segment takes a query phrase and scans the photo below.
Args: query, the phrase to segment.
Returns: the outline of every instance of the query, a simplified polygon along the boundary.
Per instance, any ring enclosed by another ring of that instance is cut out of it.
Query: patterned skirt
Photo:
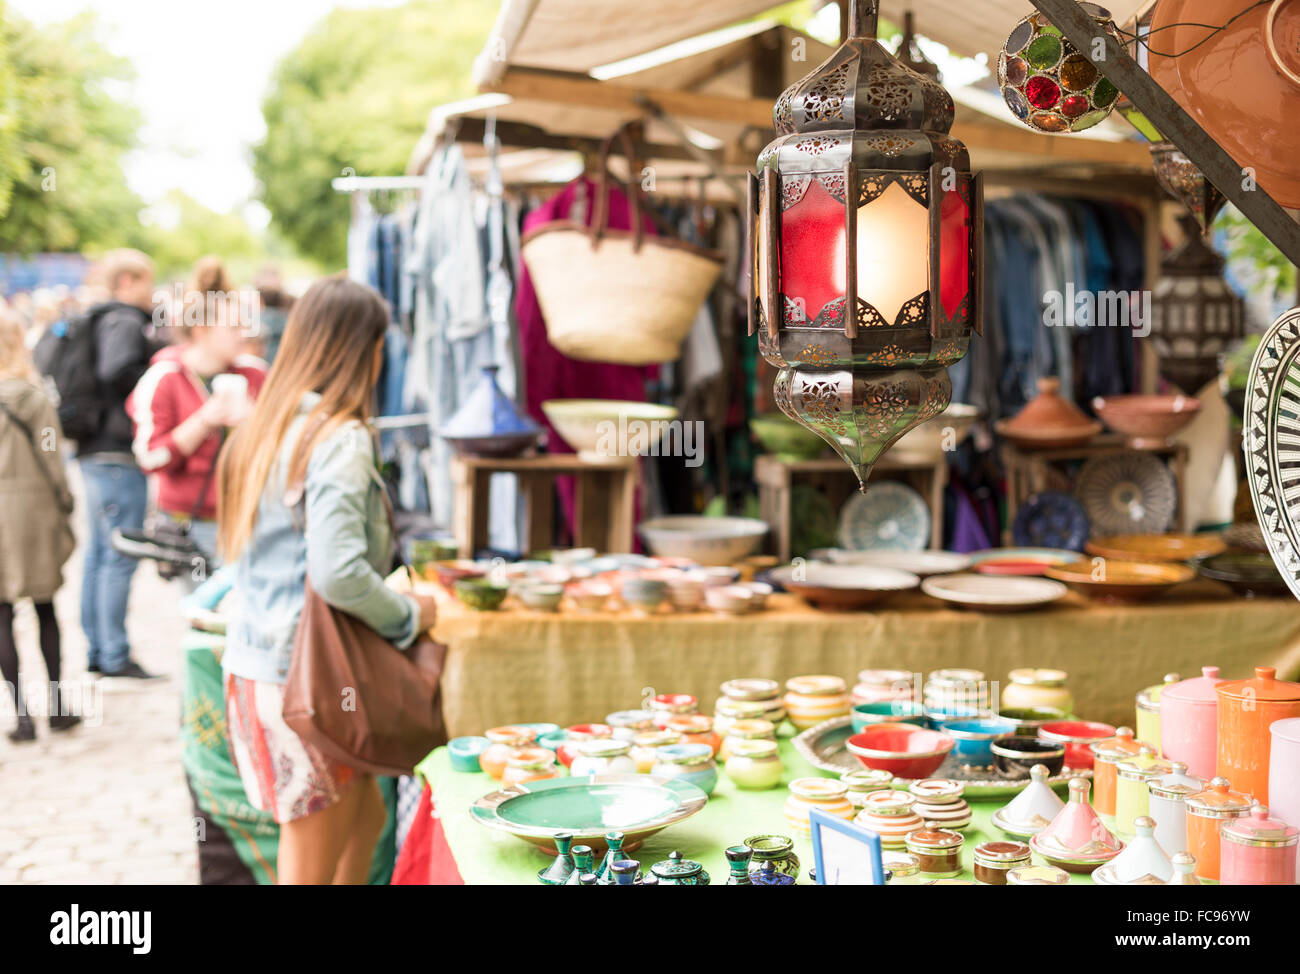
[[[282,719],[283,685],[247,679],[227,673],[225,677],[226,710],[230,750],[250,803],[270,815],[279,823],[293,821],[326,808],[338,801],[357,777],[356,769],[328,758],[315,747],[301,739]]]

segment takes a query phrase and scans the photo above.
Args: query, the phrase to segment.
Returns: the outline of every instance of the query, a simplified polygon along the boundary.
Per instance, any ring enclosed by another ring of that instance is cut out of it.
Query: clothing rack
[[[390,191],[418,190],[425,184],[422,176],[397,176],[369,177],[354,176],[336,177],[330,183],[335,191],[349,193],[364,193]]]

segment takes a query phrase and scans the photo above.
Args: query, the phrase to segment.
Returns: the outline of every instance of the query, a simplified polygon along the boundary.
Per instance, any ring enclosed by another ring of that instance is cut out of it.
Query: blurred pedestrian
[[[260,307],[259,332],[262,343],[262,356],[268,364],[272,364],[278,351],[293,299],[284,288],[279,271],[273,267],[267,267],[259,274],[254,283],[258,291]]]
[[[22,690],[13,624],[15,602],[32,599],[39,626],[39,641],[50,687],[45,697],[50,729],[65,730],[80,722],[80,717],[66,712],[59,684],[61,669],[61,639],[52,599],[63,583],[62,570],[75,545],[70,523],[73,501],[66,479],[58,417],[24,343],[25,324],[10,312],[0,312],[0,667],[17,715],[16,728],[7,735],[14,743],[35,740],[35,727]]]

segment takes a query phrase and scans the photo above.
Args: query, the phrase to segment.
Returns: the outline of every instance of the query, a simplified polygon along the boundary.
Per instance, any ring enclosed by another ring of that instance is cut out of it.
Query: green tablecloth
[[[547,865],[551,857],[518,838],[481,826],[467,812],[475,800],[498,787],[487,775],[453,771],[445,747],[431,753],[416,770],[431,786],[435,809],[460,872],[467,884],[536,884],[536,873]],[[715,883],[724,883],[728,872],[724,848],[741,843],[749,836],[765,833],[791,834],[782,816],[786,787],[756,792],[737,789],[720,768],[719,782],[703,811],[655,835],[629,857],[641,860],[643,870],[678,849],[685,857],[701,862]],[[990,824],[990,816],[1009,799],[989,802],[970,802],[974,819],[964,831],[966,838],[962,854],[964,870],[960,878],[972,879],[973,848],[991,838],[1006,838]],[[780,743],[785,769],[783,784],[797,777],[824,774],[806,762],[787,738]],[[807,873],[814,863],[811,839],[795,835],[795,849],[801,863],[799,883],[808,883]],[[1091,884],[1089,876],[1071,875],[1070,883]]]

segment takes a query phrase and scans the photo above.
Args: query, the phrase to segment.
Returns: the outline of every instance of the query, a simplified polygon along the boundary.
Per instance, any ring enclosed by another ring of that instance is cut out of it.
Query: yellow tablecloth
[[[1134,605],[1100,605],[1073,594],[1048,608],[1030,613],[988,614],[951,609],[919,593],[897,597],[873,612],[835,613],[816,611],[794,596],[772,596],[767,610],[740,618],[664,610],[648,618],[625,611],[540,613],[514,607],[478,613],[445,596],[435,635],[449,646],[442,683],[445,718],[451,736],[479,734],[486,728],[518,721],[552,721],[564,725],[601,719],[611,711],[634,708],[651,692],[684,692],[696,695],[709,713],[721,682],[735,677],[766,677],[781,680],[800,674],[832,673],[851,680],[863,668],[898,668],[924,674],[938,668],[958,666],[981,669],[989,680],[1005,681],[1010,670],[1023,665],[1066,669],[1079,717],[1130,724],[1134,721],[1134,694],[1172,671],[1191,677],[1204,665],[1218,665],[1226,678],[1247,677],[1254,665],[1272,665],[1289,678],[1300,672],[1300,603],[1291,598],[1245,600],[1216,583],[1196,580],[1157,601]]]

